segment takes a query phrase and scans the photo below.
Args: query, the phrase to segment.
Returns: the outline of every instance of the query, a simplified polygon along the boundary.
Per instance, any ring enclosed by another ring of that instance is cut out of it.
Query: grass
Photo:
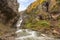
[[[26,24],[25,22],[25,27],[29,29],[35,29],[33,30],[44,28],[50,28],[50,22],[45,20],[39,20],[41,21],[29,22],[29,20]]]

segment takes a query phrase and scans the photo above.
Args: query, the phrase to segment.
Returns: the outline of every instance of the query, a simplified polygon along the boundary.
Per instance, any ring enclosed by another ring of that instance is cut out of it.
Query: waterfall
[[[17,32],[20,28],[23,20],[22,15],[23,14],[21,14],[19,19],[18,20],[16,25],[17,29]]]

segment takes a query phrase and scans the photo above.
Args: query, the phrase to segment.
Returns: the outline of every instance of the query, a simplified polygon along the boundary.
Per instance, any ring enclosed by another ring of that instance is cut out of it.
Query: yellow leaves
[[[28,7],[27,11],[28,13],[32,11],[34,9],[39,5],[43,3],[45,0],[38,0],[36,1],[29,6],[31,7]]]
[[[38,0],[39,4],[40,4],[44,1],[46,0]]]

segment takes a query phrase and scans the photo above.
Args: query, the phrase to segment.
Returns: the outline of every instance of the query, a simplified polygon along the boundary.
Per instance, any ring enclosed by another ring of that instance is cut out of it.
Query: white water
[[[39,32],[34,31],[27,29],[20,29],[21,24],[23,20],[22,17],[23,16],[21,16],[18,21],[16,27],[17,25],[17,31],[15,33],[17,34],[17,38],[16,36],[15,40],[60,40],[60,39],[55,39],[52,37],[47,36],[46,34],[42,34]]]
[[[60,40],[60,39],[55,39],[52,37],[50,37],[45,34],[41,34],[38,32],[27,29],[21,29],[15,33],[17,34],[16,40]]]
[[[17,28],[17,30],[18,32],[21,25],[22,21],[23,23],[22,13],[21,13],[20,17],[17,22],[16,26]]]
[[[17,30],[19,30],[20,27],[23,20],[21,19],[23,18],[19,18],[19,19],[16,26],[17,26]],[[20,20],[20,21],[19,22],[19,20]]]

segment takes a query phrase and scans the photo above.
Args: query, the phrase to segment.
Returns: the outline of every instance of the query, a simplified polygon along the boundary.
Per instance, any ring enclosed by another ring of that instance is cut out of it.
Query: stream
[[[60,40],[60,39],[55,38],[51,35],[52,36],[49,36],[45,34],[41,34],[40,32],[34,31],[27,29],[21,29],[17,31],[16,30],[17,37],[14,39],[19,40]]]

